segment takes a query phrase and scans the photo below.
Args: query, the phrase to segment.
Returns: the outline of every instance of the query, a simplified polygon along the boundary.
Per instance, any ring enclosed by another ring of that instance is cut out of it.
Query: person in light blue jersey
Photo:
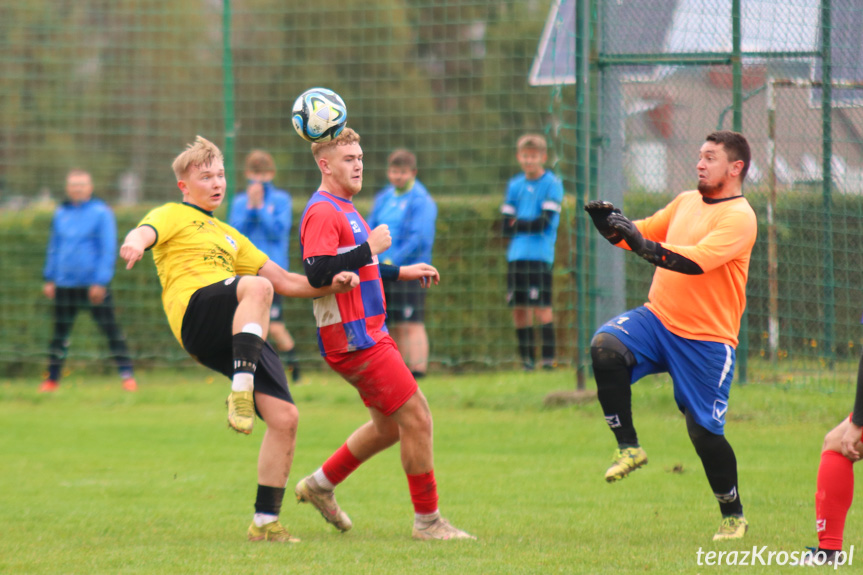
[[[431,263],[435,232],[437,209],[435,202],[424,186],[417,178],[417,163],[415,154],[406,149],[397,149],[391,153],[388,159],[388,177],[390,184],[377,194],[368,222],[372,229],[382,224],[388,225],[392,236],[392,246],[378,257],[382,263],[398,266],[404,266],[419,263]],[[416,378],[425,376],[428,368],[429,343],[424,321],[426,291],[416,282],[383,281],[387,305],[387,325],[406,363]]]
[[[292,224],[292,198],[288,192],[275,187],[273,182],[276,172],[275,162],[271,154],[259,149],[250,151],[245,160],[246,190],[237,194],[231,205],[229,224],[247,237],[273,261],[285,270],[289,270],[289,240]],[[296,358],[295,341],[283,323],[282,296],[274,294],[270,314],[269,336],[274,342],[284,362],[291,373],[292,381],[297,382],[300,378],[300,367]]]
[[[501,208],[503,236],[511,238],[508,250],[507,302],[512,307],[520,357],[526,372],[535,368],[535,349],[534,318],[539,323],[542,336],[542,368],[551,370],[555,364],[555,336],[552,306],[552,271],[563,193],[561,181],[551,172],[546,170],[547,148],[545,138],[538,134],[525,134],[518,139],[516,156],[522,172],[509,181],[504,203]]]
[[[93,185],[91,175],[84,170],[74,169],[67,173],[65,184],[67,199],[54,213],[43,276],[44,280],[43,294],[54,303],[54,331],[49,347],[48,373],[38,389],[42,393],[51,393],[58,389],[64,363],[70,343],[70,335],[79,309],[88,309],[97,325],[107,338],[112,357],[117,366],[125,390],[133,392],[138,390],[125,338],[115,318],[112,294],[109,285],[114,275],[117,249],[116,226],[113,213],[105,202],[93,197]]]

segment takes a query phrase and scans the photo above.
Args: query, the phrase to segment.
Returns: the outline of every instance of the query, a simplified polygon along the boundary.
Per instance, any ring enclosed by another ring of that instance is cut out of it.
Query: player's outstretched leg
[[[325,520],[342,532],[350,530],[352,526],[352,522],[348,516],[339,506],[334,496],[334,491],[325,489],[321,487],[313,475],[311,475],[299,481],[295,488],[295,493],[298,503],[309,503],[317,509]]]
[[[618,449],[615,453],[612,464],[607,470],[605,476],[605,480],[610,483],[618,481],[626,477],[632,472],[648,463],[647,455],[643,448],[639,447],[628,447],[630,448]]]

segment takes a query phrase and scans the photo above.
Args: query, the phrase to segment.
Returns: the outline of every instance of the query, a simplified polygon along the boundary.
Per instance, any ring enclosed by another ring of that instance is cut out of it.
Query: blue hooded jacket
[[[411,265],[417,263],[426,263],[431,264],[437,212],[436,204],[420,180],[415,180],[411,189],[401,194],[397,194],[393,185],[387,185],[375,198],[372,210],[367,222],[372,229],[382,224],[387,224],[391,233],[392,243],[389,249],[378,255],[380,261],[396,266]]]
[[[229,219],[229,224],[245,236],[274,262],[288,271],[288,245],[292,222],[292,199],[288,192],[277,188],[270,182],[264,182],[264,207],[249,210],[247,192],[238,193],[232,203]]]
[[[116,260],[118,256],[116,224],[112,211],[103,200],[92,198],[84,203],[76,204],[67,201],[57,208],[53,218],[43,277],[45,281],[54,282],[57,287],[67,288],[76,287],[88,287],[94,285],[107,286],[113,278]]]

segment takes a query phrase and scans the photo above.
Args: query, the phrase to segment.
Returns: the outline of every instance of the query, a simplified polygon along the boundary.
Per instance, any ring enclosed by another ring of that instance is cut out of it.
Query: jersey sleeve
[[[727,212],[716,224],[710,233],[694,246],[678,246],[671,244],[662,244],[665,248],[681,255],[697,263],[705,273],[721,266],[751,249],[754,244],[757,232],[757,221],[754,213],[750,210],[737,210]]]
[[[182,220],[171,216],[174,211],[175,204],[167,204],[154,209],[147,213],[139,223],[137,227],[145,226],[149,226],[156,232],[157,238],[153,245],[149,246],[148,249],[152,248],[165,242],[175,235],[177,231],[181,228]]]
[[[234,270],[237,275],[256,275],[260,269],[269,259],[267,255],[253,244],[249,239],[237,230],[229,226],[229,230],[237,245],[237,254],[234,265]]]
[[[339,243],[339,213],[326,202],[319,202],[309,207],[301,224],[301,241],[303,248],[302,258],[305,259],[310,257],[326,255],[331,256],[337,255]]]
[[[561,181],[558,177],[554,176],[551,181],[547,189],[547,193],[541,205],[541,211],[548,211],[560,213],[564,195],[563,187]]]
[[[680,196],[677,196],[672,202],[649,217],[634,222],[639,231],[641,232],[645,239],[658,242],[664,242],[667,234],[671,219],[677,206]],[[618,246],[627,247],[626,242],[621,242]]]
[[[514,180],[510,180],[507,187],[505,198],[500,210],[503,215],[509,217],[515,217],[517,212],[517,191]]]

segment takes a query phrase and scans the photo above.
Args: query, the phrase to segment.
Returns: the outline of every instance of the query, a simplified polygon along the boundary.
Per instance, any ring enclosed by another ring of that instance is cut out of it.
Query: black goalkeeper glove
[[[616,244],[624,238],[608,224],[608,217],[613,214],[619,214],[622,212],[614,206],[611,202],[600,200],[594,200],[585,205],[584,209],[591,217],[594,225],[601,235],[612,244]]]
[[[626,241],[632,251],[641,256],[644,255],[646,241],[634,223],[620,213],[612,213],[606,219],[607,225],[621,237]]]
[[[645,239],[634,223],[620,213],[611,213],[606,220],[609,227],[618,233],[629,246],[633,252],[654,265],[688,275],[699,275],[704,273],[701,267],[694,261],[664,247],[660,243]]]

